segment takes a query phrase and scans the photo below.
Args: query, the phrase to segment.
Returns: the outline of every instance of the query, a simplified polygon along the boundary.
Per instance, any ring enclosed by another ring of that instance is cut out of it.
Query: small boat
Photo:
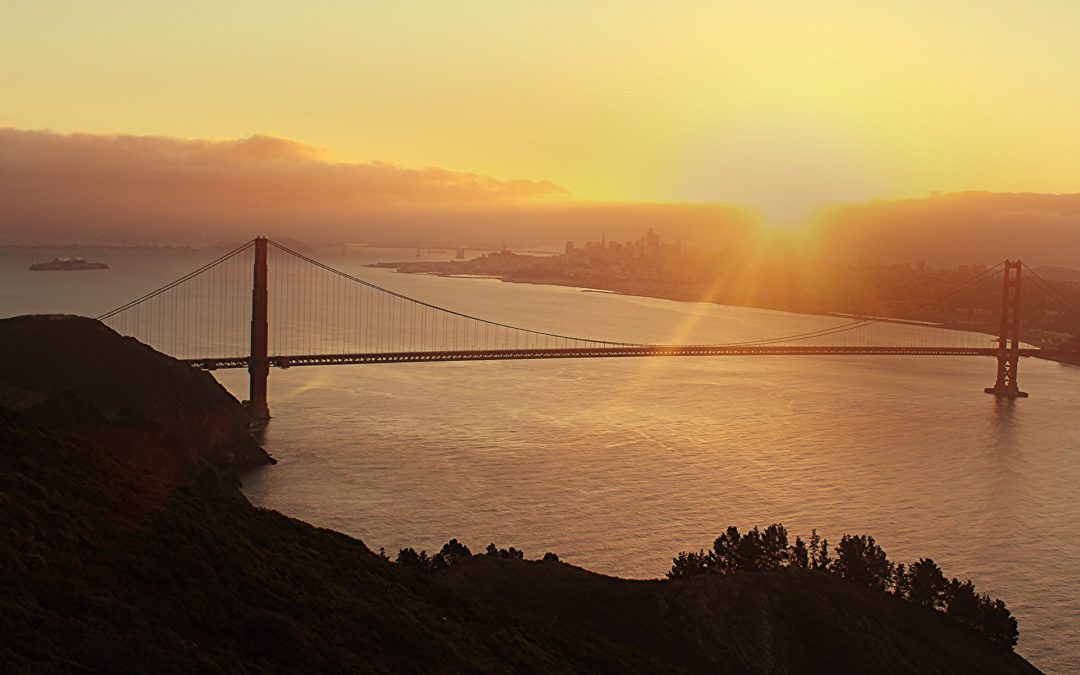
[[[28,270],[35,271],[68,271],[97,270],[108,269],[108,265],[98,262],[90,262],[80,257],[71,258],[63,257],[57,257],[47,262],[35,263],[30,266]]]

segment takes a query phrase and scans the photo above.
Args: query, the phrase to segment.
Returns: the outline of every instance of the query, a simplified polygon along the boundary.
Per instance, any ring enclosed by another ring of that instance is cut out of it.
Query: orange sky
[[[191,154],[291,149],[307,154],[291,160],[343,180],[367,180],[354,199],[374,200],[374,184],[388,189],[381,199],[466,200],[503,204],[509,199],[591,202],[714,202],[747,205],[771,225],[801,228],[817,208],[830,203],[925,196],[934,191],[1077,192],[1080,185],[1080,39],[1080,4],[1063,0],[874,3],[839,0],[755,3],[706,2],[370,3],[315,1],[303,4],[254,2],[43,2],[7,6],[0,29],[0,128],[145,137],[140,152]],[[319,189],[298,186],[269,195],[285,211],[311,209]],[[86,153],[89,136],[76,136],[52,147]],[[254,136],[296,139],[296,143],[240,142]],[[8,148],[4,160],[16,174],[23,159]],[[343,209],[340,195],[320,210]]]
[[[0,125],[62,131],[115,132],[195,138],[244,138],[256,133],[277,134],[326,148],[332,157],[347,162],[393,161],[408,166],[441,166],[503,177],[553,180],[583,199],[651,201],[718,200],[751,204],[774,220],[797,220],[816,204],[879,197],[922,196],[933,190],[1074,192],[1080,179],[1080,87],[1079,3],[1055,0],[1035,4],[1000,1],[873,3],[851,1],[742,3],[714,2],[379,3],[101,2],[41,2],[7,6],[0,27]]]

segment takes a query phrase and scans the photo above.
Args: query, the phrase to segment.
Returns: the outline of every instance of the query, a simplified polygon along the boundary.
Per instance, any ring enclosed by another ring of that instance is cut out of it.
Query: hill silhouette
[[[161,477],[174,474],[173,479],[182,480],[206,463],[224,470],[274,462],[250,435],[246,411],[213,377],[165,356],[134,339],[121,337],[102,323],[82,317],[55,315],[0,319],[0,404],[124,449]]]
[[[5,382],[9,402],[18,400],[23,409],[0,408],[0,559],[0,660],[13,672],[570,672],[1038,672],[1019,656],[958,628],[943,616],[822,573],[790,569],[662,581],[632,581],[603,576],[567,564],[488,555],[466,557],[436,573],[418,573],[370,551],[361,541],[250,505],[231,482],[207,478],[229,470],[170,441],[153,446],[181,466],[175,474],[149,472],[137,447],[145,437],[102,432],[113,424],[98,406],[120,399],[122,394],[52,392],[25,367],[18,383]],[[100,333],[101,366],[120,372],[148,368],[156,377],[118,379],[112,384],[148,401],[159,391],[184,391],[228,417],[238,404],[221,399],[215,381],[172,367],[177,363],[105,330]],[[15,335],[56,333],[49,344],[61,345],[90,329],[85,321],[30,317],[0,324],[0,345],[11,345]],[[57,423],[41,411],[80,408],[80,413]],[[87,360],[57,356],[74,372]],[[184,408],[173,409],[180,426]]]

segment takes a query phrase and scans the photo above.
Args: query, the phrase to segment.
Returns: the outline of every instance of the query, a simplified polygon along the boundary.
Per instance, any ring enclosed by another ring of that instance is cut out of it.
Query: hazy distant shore
[[[509,283],[544,285],[577,288],[583,291],[609,293],[682,302],[700,302],[728,306],[746,307],[814,316],[824,316],[854,320],[868,319],[896,324],[921,326],[985,334],[990,338],[997,338],[994,334],[973,325],[953,322],[930,322],[894,317],[871,316],[847,312],[833,311],[818,307],[798,306],[779,303],[757,302],[736,302],[729,298],[713,300],[703,299],[690,292],[679,292],[662,284],[647,282],[627,282],[623,280],[608,280],[594,278],[587,284],[582,284],[583,279],[554,277],[532,278],[520,274],[470,273],[445,269],[461,263],[424,261],[420,262],[381,262],[369,264],[369,267],[388,269],[405,274],[418,274],[452,278],[487,278]],[[1034,357],[1070,365],[1080,365],[1080,357],[1063,354],[1047,354]]]
[[[682,292],[649,282],[630,283],[596,280],[589,284],[583,284],[581,279],[569,278],[530,278],[517,275],[512,276],[495,273],[467,273],[439,270],[434,267],[453,263],[431,262],[379,262],[367,265],[368,267],[390,269],[403,274],[426,275],[450,278],[492,279],[510,283],[555,286],[573,288],[588,292],[597,292],[682,302],[700,302],[724,306],[744,307],[815,316],[824,316],[854,320],[870,319],[891,323],[976,332],[981,332],[989,336],[993,335],[968,324],[932,322],[894,317],[872,316],[854,313],[828,310],[820,307],[800,306],[779,303],[757,302],[738,302],[728,298],[712,300],[699,297],[689,292]]]

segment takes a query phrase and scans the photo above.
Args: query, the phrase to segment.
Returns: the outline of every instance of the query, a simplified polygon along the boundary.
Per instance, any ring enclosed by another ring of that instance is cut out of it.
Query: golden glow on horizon
[[[840,201],[927,195],[931,191],[969,190],[1071,192],[1080,191],[1080,87],[1080,43],[1073,34],[1080,21],[1080,3],[1059,0],[1033,4],[1001,1],[870,3],[847,0],[808,4],[567,2],[535,4],[411,2],[391,6],[319,1],[295,6],[250,2],[124,3],[24,2],[6,9],[0,35],[0,91],[5,91],[0,126],[238,139],[261,131],[323,146],[339,161],[389,160],[410,166],[438,165],[506,178],[545,178],[566,186],[580,199],[652,201],[728,201],[752,205],[778,226],[799,223],[815,206]]]

